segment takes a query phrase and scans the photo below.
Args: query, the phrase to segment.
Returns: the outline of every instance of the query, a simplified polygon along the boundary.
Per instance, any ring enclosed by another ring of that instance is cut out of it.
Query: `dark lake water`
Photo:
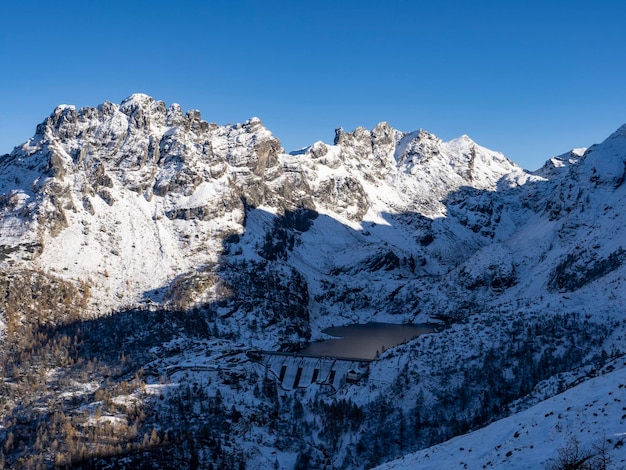
[[[335,339],[312,342],[304,349],[299,352],[304,355],[329,357],[363,359],[368,360],[374,359],[378,353],[408,341],[420,335],[435,332],[434,326],[425,324],[396,324],[371,322],[366,324],[357,324],[328,328],[322,331],[329,335],[339,337]]]

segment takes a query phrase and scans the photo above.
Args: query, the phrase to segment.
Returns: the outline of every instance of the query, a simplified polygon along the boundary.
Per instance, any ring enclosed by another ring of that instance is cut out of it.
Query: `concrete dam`
[[[315,384],[331,386],[335,391],[347,383],[356,383],[366,376],[370,361],[361,359],[347,358],[335,358],[306,356],[284,353],[263,351],[254,353],[256,359],[263,363],[275,376],[283,389],[292,390],[299,388],[305,388]]]

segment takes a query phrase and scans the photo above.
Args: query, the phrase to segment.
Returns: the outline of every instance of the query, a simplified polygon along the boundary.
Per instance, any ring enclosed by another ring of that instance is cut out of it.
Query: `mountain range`
[[[92,109],[61,105],[37,127],[34,137],[0,158],[0,293],[1,380],[0,442],[5,441],[2,458],[9,465],[136,467],[139,460],[165,466],[165,454],[203,469],[246,465],[250,468],[363,468],[381,464],[396,468],[434,467],[499,468],[558,467],[575,441],[586,463],[606,457],[607,469],[624,467],[624,361],[626,225],[622,209],[626,200],[626,124],[601,143],[553,157],[532,173],[465,136],[446,142],[425,131],[401,132],[382,122],[373,129],[336,130],[333,143],[317,142],[290,155],[258,118],[225,127],[204,121],[199,114],[137,93],[118,104],[106,102]],[[370,365],[368,380],[329,391],[315,386],[289,391],[244,353],[251,350],[295,352],[311,341],[323,339],[326,327],[368,322],[437,324],[438,331],[384,352]],[[551,424],[516,446],[510,431],[537,406]],[[584,415],[591,382],[612,411],[594,422]],[[480,453],[455,452],[459,435],[471,431],[466,445],[482,446]],[[566,410],[558,405],[559,396],[575,397]],[[109,434],[93,431],[108,422]],[[402,461],[383,463],[416,451]]]

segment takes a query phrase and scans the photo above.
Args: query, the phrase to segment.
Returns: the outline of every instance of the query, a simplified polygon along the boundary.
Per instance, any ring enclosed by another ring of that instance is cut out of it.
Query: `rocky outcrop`
[[[626,261],[626,250],[620,247],[605,257],[598,256],[598,254],[588,250],[577,250],[565,256],[554,269],[549,282],[549,288],[553,290],[564,292],[572,292],[620,268]]]

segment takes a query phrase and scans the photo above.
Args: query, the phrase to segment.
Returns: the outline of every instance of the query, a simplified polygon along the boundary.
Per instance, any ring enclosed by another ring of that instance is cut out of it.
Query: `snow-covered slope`
[[[617,365],[618,369],[593,378],[521,412],[500,420],[481,429],[455,438],[378,467],[379,470],[422,469],[482,469],[588,468],[622,469],[626,467],[626,415],[624,403],[626,396],[626,362],[622,358]],[[575,467],[584,463],[588,467]]]

